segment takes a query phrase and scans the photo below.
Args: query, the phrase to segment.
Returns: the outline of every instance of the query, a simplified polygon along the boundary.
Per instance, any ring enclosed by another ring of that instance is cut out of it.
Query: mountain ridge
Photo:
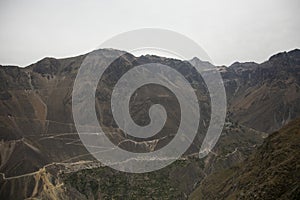
[[[282,55],[286,55],[288,54],[293,55],[297,54],[298,56],[300,53],[300,49],[298,48],[293,49],[288,51],[281,51],[270,56],[267,60],[262,62],[262,63],[259,63],[251,61],[245,61],[243,62],[235,61],[231,64],[227,65],[220,64],[222,65],[215,65],[218,66],[224,66],[229,68],[236,64],[243,64],[247,63],[256,64],[261,64],[265,62],[268,61],[272,60],[276,58],[282,57]],[[47,57],[42,58],[34,63],[21,67],[17,65],[11,65],[9,64],[3,65],[2,66],[0,62],[0,67],[11,67],[26,68],[43,60],[51,59],[60,60],[74,59],[80,57],[85,56],[97,50],[94,50],[94,51],[69,57],[58,58],[50,56],[45,56]],[[109,48],[106,48],[102,49],[97,49],[100,50],[107,50],[118,51],[126,53],[128,53],[128,52],[121,50]],[[206,62],[211,64],[213,64],[208,61],[202,60],[203,59],[196,57],[194,57],[189,60],[197,59],[203,62]],[[162,56],[155,55],[145,54],[147,55],[142,55],[139,57],[144,56],[155,56],[163,58]],[[179,60],[181,59],[173,58],[171,59]],[[135,55],[131,54],[132,55],[134,56]],[[182,60],[180,61],[185,61],[183,60]],[[163,57],[166,58],[168,57]]]
[[[133,114],[133,119],[140,124],[145,124],[149,123],[148,108],[155,103],[161,103],[171,115],[162,131],[150,140],[144,142],[126,135],[118,129],[112,117],[109,102],[114,85],[119,78],[129,70],[138,65],[149,63],[160,63],[169,66],[178,71],[185,77],[195,90],[199,103],[201,114],[200,127],[197,135],[191,146],[184,155],[185,163],[176,163],[169,168],[174,169],[173,173],[166,175],[161,170],[157,172],[153,181],[159,185],[159,177],[165,179],[164,183],[167,189],[176,189],[178,198],[185,199],[206,175],[231,167],[235,164],[244,160],[260,144],[267,133],[271,133],[290,121],[300,116],[300,101],[299,78],[300,68],[297,50],[282,60],[268,61],[261,64],[247,63],[238,63],[233,67],[227,67],[219,68],[224,81],[228,104],[228,112],[225,125],[219,142],[209,155],[203,160],[196,160],[206,128],[209,123],[210,109],[209,95],[205,83],[194,67],[188,61],[149,55],[136,57],[130,54],[125,54],[114,62],[104,74],[96,92],[96,106],[99,121],[106,131],[115,133],[106,135],[121,148],[131,151],[146,152],[155,150],[164,146],[174,137],[179,119],[178,105],[172,94],[163,88],[144,87],[136,91],[138,97],[130,103]],[[9,177],[35,172],[52,163],[61,163],[65,166],[75,165],[68,171],[59,165],[48,171],[59,184],[62,180],[57,173],[70,173],[70,177],[81,177],[82,173],[88,175],[95,173],[108,173],[114,176],[118,173],[101,168],[92,156],[88,154],[78,137],[72,116],[72,90],[77,71],[86,55],[76,57],[60,59],[46,58],[25,68],[15,67],[0,67],[0,130],[1,134],[0,143],[1,153],[0,172]],[[41,187],[37,187],[39,192],[30,193],[35,186],[34,177],[30,176],[25,179],[1,180],[0,198],[18,198],[37,197],[42,193],[47,194]],[[98,168],[95,170],[80,172],[90,167],[83,163],[81,168],[74,164],[79,162],[86,163],[94,163],[91,168]],[[175,180],[180,182],[176,173],[184,175],[186,180],[177,186],[170,183]],[[105,60],[112,50],[100,50],[101,59]],[[21,184],[27,185],[13,196],[13,188]],[[79,187],[74,180],[71,191],[78,189],[84,192],[85,188]],[[97,197],[98,193],[89,192],[90,197]],[[123,184],[133,179],[127,178]],[[108,194],[114,191],[101,191]],[[164,96],[161,100],[155,96]],[[48,178],[44,177],[46,186]],[[128,177],[123,173],[120,177]],[[85,184],[90,184],[88,179]]]

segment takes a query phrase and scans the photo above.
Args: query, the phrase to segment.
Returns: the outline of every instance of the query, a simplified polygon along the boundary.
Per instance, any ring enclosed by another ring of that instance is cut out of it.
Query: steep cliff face
[[[300,139],[300,120],[299,119],[289,123],[278,131],[271,134],[257,150],[247,159],[245,161],[234,167],[224,171],[220,171],[207,177],[203,182],[200,187],[195,190],[191,196],[191,199],[299,199],[300,195],[300,185],[299,181],[300,177],[300,173],[299,169],[300,163],[299,147]]]

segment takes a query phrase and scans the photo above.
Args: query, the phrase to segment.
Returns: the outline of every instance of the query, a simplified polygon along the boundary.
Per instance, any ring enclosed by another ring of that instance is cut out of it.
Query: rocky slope
[[[236,166],[228,169],[224,171],[220,171],[207,177],[203,182],[193,193],[190,199],[271,199],[299,199],[300,195],[300,169],[300,157],[299,153],[300,147],[300,120],[298,119],[289,123],[278,131],[271,134],[257,150],[248,159]]]
[[[267,61],[261,64],[251,63],[235,63],[225,70],[224,75],[230,100],[230,114],[233,119],[247,126],[257,130],[270,133],[278,129],[293,119],[300,117],[299,115],[300,107],[299,91],[300,81],[300,50],[292,50],[294,51],[280,53],[273,56]]]
[[[193,144],[184,156],[185,164],[179,165],[175,164],[169,167],[175,172],[168,174],[164,171],[158,172],[152,176],[155,183],[159,179],[165,179],[165,189],[171,190],[166,194],[172,194],[173,189],[177,191],[177,197],[185,199],[194,188],[200,185],[203,178],[212,173],[230,167],[243,160],[262,142],[265,132],[269,133],[300,115],[299,107],[300,95],[299,90],[300,56],[299,50],[285,52],[274,56],[264,63],[260,64],[252,63],[236,63],[228,67],[218,67],[224,79],[228,101],[228,118],[220,140],[214,150],[203,160],[195,160],[210,118],[210,104],[207,89],[201,77],[188,62],[179,60],[148,55],[137,57],[127,53],[115,61],[105,73],[96,93],[96,108],[99,121],[107,130],[117,134],[108,136],[117,145],[130,151],[145,152],[151,151],[161,148],[173,138],[172,133],[176,132],[180,118],[178,103],[174,95],[163,87],[149,86],[141,87],[136,93],[137,98],[133,98],[130,103],[132,117],[140,125],[149,123],[148,110],[150,106],[156,103],[162,104],[168,112],[168,119],[163,129],[154,137],[144,141],[129,136],[120,131],[114,122],[110,108],[110,99],[113,86],[122,75],[135,66],[147,63],[159,63],[167,65],[179,71],[192,85],[200,102],[201,116],[200,128]],[[29,197],[39,197],[43,194],[50,199],[54,198],[40,186],[36,188],[35,175],[50,164],[57,163],[68,165],[78,162],[94,162],[93,157],[86,151],[78,137],[72,116],[71,105],[73,84],[78,70],[86,55],[64,59],[46,58],[25,68],[21,68],[14,66],[0,66],[0,73],[0,166],[0,171],[4,177],[0,182],[1,186],[0,197],[5,198],[21,199]],[[76,199],[99,197],[99,192],[108,195],[113,191],[101,188],[102,182],[97,182],[99,190],[87,191],[79,185],[74,177],[93,176],[98,173],[111,174],[113,181],[119,177],[127,177],[131,175],[118,173],[102,167],[94,171],[77,171],[88,166],[68,169],[57,167],[61,170],[45,170],[60,184],[66,181],[68,186],[62,190],[58,189],[57,194],[62,194],[68,190],[77,191]],[[114,50],[99,50],[102,61],[106,60]],[[187,177],[177,186],[172,185],[175,176],[180,183],[180,177]],[[134,178],[129,177],[122,181],[123,187],[132,182]],[[192,61],[205,66],[211,65],[196,58]],[[20,185],[25,185],[18,193],[13,192]],[[155,185],[145,185],[145,192]],[[84,179],[86,184],[90,184],[90,179]],[[99,167],[99,163],[95,162],[92,166]],[[138,177],[142,180],[148,176]],[[45,185],[45,181],[41,181],[41,185]],[[25,179],[22,175],[28,175]],[[61,177],[62,173],[67,174]]]

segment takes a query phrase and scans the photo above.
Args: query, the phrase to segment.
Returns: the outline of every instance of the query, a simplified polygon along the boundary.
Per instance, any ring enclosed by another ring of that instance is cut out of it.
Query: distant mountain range
[[[190,83],[195,90],[199,101],[201,118],[199,131],[192,145],[180,160],[165,168],[155,172],[135,175],[118,172],[103,166],[90,155],[80,141],[74,124],[72,113],[72,91],[77,72],[86,55],[62,59],[46,58],[25,68],[14,66],[0,66],[0,171],[1,199],[18,199],[31,198],[54,199],[184,199],[191,197],[198,199],[220,199],[240,197],[257,199],[267,197],[260,192],[265,190],[261,179],[276,177],[264,162],[253,157],[260,155],[272,156],[273,151],[267,148],[268,145],[288,145],[289,141],[299,136],[299,131],[281,136],[281,132],[290,132],[290,126],[296,126],[299,120],[282,129],[277,139],[273,140],[277,133],[272,134],[263,142],[267,136],[295,119],[300,118],[300,50],[295,50],[274,55],[266,62],[259,64],[251,62],[243,63],[236,62],[230,66],[217,66],[224,80],[227,97],[228,109],[226,121],[219,143],[208,156],[202,159],[198,159],[198,152],[210,120],[210,101],[207,88],[202,78],[189,62],[151,55],[136,57],[127,52],[111,64],[102,77],[96,92],[96,108],[99,121],[104,127],[109,139],[123,149],[138,152],[150,152],[161,148],[170,142],[177,130],[180,119],[180,112],[177,100],[169,90],[158,86],[145,86],[136,91],[136,97],[130,101],[131,114],[136,123],[142,125],[149,123],[148,111],[151,105],[158,103],[163,105],[168,113],[168,118],[164,128],[156,136],[142,140],[124,134],[116,125],[110,109],[110,100],[113,88],[122,75],[135,66],[148,63],[159,63],[170,66],[181,73]],[[283,188],[281,193],[272,193],[270,197],[296,197],[300,183],[295,183],[295,179],[291,178],[292,190]],[[294,157],[297,142],[292,144],[287,151],[277,151],[278,156]],[[115,50],[107,49],[98,50],[101,60],[105,61]],[[257,169],[270,172],[258,176],[251,182],[248,177],[254,177]],[[212,65],[195,57],[191,62],[198,65]],[[292,172],[290,161],[281,161],[286,163],[287,174]],[[227,189],[220,181],[217,185],[218,180],[227,181]],[[251,174],[245,175],[245,170],[249,170]],[[292,160],[299,165],[299,159]],[[209,188],[210,183],[217,186]],[[251,196],[254,192],[258,196]],[[278,184],[282,185],[281,179]]]

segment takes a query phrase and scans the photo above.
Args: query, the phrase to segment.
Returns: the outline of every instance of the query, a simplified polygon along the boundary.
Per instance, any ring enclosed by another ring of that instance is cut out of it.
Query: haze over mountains
[[[182,158],[166,168],[155,172],[137,175],[119,172],[103,166],[90,155],[80,141],[72,118],[72,91],[77,72],[86,55],[62,59],[46,58],[25,68],[14,66],[0,66],[0,73],[0,160],[1,184],[0,195],[1,199],[22,199],[27,198],[62,199],[186,199],[190,196],[196,199],[230,198],[232,194],[239,194],[242,190],[245,197],[257,199],[265,195],[260,193],[261,180],[254,180],[259,187],[254,183],[241,184],[235,181],[245,176],[245,170],[252,169],[253,162],[257,164],[259,169],[263,170],[267,169],[266,164],[255,159],[259,155],[269,156],[273,153],[266,146],[276,143],[279,147],[291,144],[287,150],[278,151],[277,156],[291,157],[295,163],[292,167],[289,161],[282,161],[288,177],[299,166],[299,159],[294,159],[297,143],[290,139],[299,137],[299,121],[293,122],[292,126],[298,130],[289,135],[290,127],[284,127],[277,138],[273,133],[263,144],[264,138],[300,116],[300,50],[296,49],[289,52],[278,53],[262,64],[252,63],[235,63],[228,67],[222,66],[218,67],[224,80],[228,105],[227,119],[220,139],[217,145],[209,155],[203,159],[198,159],[198,152],[210,120],[210,100],[206,86],[201,77],[189,62],[151,55],[136,57],[127,53],[115,61],[105,73],[98,86],[96,94],[96,107],[99,121],[105,128],[106,134],[113,143],[126,150],[138,152],[150,152],[161,148],[170,142],[176,132],[180,118],[180,112],[177,100],[171,92],[163,87],[150,85],[139,88],[130,103],[130,110],[135,123],[143,125],[149,123],[148,111],[150,106],[156,103],[162,104],[168,112],[168,119],[163,129],[153,137],[142,140],[124,134],[116,125],[110,109],[110,100],[113,87],[122,75],[135,66],[148,63],[159,63],[170,66],[178,71],[189,81],[196,92],[199,102],[201,118],[198,133],[192,145],[182,157]],[[282,188],[281,197],[296,197],[299,193],[299,183],[292,179],[291,188]],[[215,184],[215,179],[223,180],[235,186],[229,189],[220,184],[214,188],[207,187],[207,184]],[[104,61],[115,49],[100,49],[99,54]],[[198,65],[210,65],[195,57],[192,62]],[[261,194],[252,197],[247,191]],[[249,156],[262,144],[254,156]],[[242,162],[241,167],[235,167]],[[270,177],[267,173],[264,177]],[[282,196],[287,191],[286,196]]]

